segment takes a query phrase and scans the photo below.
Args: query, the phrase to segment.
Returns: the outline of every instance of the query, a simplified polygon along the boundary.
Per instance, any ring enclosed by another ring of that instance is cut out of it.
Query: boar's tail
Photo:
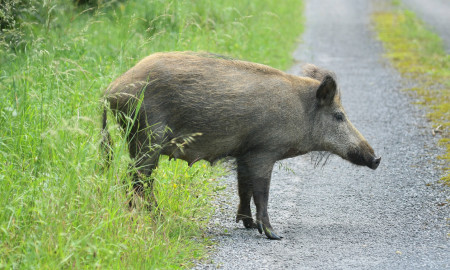
[[[108,131],[107,126],[107,109],[105,106],[103,110],[102,123],[102,137],[101,146],[106,155],[106,162],[105,167],[108,168],[113,158],[113,154],[111,148],[112,142],[111,137]]]

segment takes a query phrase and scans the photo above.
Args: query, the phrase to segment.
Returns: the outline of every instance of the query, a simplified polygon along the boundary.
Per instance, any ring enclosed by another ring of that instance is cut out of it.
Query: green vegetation
[[[414,93],[422,99],[420,103],[429,109],[428,117],[433,121],[434,133],[441,133],[440,143],[446,148],[446,154],[440,157],[445,164],[443,180],[450,185],[450,170],[449,166],[450,156],[450,136],[449,132],[450,122],[450,56],[444,50],[441,39],[435,34],[429,30],[423,22],[417,18],[413,12],[403,9],[397,2],[397,7],[388,12],[375,13],[373,17],[379,38],[383,43],[387,51],[386,55],[392,62],[395,67],[406,77],[412,79],[417,83],[415,87],[411,89]]]
[[[188,50],[213,52],[267,64],[283,69],[288,67],[291,62],[290,54],[302,29],[302,0],[271,1],[267,0],[256,1],[206,0],[195,1],[171,0],[90,1],[98,5],[76,6],[71,1],[49,0],[38,6],[15,5],[7,15],[4,8],[1,13],[2,33],[0,40],[0,269],[61,268],[98,268],[137,269],[189,267],[194,259],[203,258],[210,243],[203,233],[212,209],[210,202],[218,186],[214,180],[223,172],[218,168],[213,169],[201,161],[189,168],[185,162],[162,159],[154,177],[158,208],[150,213],[140,204],[134,209],[128,209],[130,181],[128,174],[129,158],[126,145],[117,125],[110,125],[115,157],[109,169],[102,170],[103,157],[99,147],[101,136],[100,120],[102,105],[102,92],[112,80],[145,56],[158,51]],[[26,9],[27,13],[14,14]]]

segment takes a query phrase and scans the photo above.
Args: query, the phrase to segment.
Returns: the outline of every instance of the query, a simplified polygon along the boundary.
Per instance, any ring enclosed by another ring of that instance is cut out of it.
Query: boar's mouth
[[[381,157],[377,157],[374,155],[374,151],[367,142],[362,142],[357,149],[350,151],[347,155],[347,159],[354,164],[362,166],[366,166],[374,170],[379,166],[381,159]]]

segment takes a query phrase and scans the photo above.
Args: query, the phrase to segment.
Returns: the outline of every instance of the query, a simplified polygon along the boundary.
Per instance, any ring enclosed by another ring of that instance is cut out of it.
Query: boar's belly
[[[219,159],[229,156],[235,156],[240,150],[241,146],[241,142],[236,136],[225,138],[220,138],[212,139],[206,136],[202,137],[202,135],[195,137],[194,141],[187,143],[182,146],[180,144],[176,145],[172,145],[164,150],[163,154],[167,155],[172,158],[181,159],[187,161],[190,165],[194,163],[199,160],[205,160],[211,163],[215,162]]]

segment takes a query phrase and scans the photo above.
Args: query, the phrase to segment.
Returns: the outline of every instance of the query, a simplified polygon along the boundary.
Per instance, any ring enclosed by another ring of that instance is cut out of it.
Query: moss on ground
[[[408,89],[417,95],[421,99],[418,103],[424,106],[428,109],[428,117],[433,123],[432,133],[442,137],[438,143],[446,149],[446,153],[438,158],[444,162],[444,173],[442,179],[446,184],[450,185],[450,170],[449,166],[450,156],[450,138],[449,134],[450,118],[450,56],[446,53],[441,39],[436,34],[429,30],[425,24],[412,12],[404,9],[400,5],[394,9],[386,12],[378,12],[373,15],[373,19],[378,36],[383,43],[386,50],[386,57],[390,59],[396,69],[400,71],[403,76],[416,82],[415,87]]]

